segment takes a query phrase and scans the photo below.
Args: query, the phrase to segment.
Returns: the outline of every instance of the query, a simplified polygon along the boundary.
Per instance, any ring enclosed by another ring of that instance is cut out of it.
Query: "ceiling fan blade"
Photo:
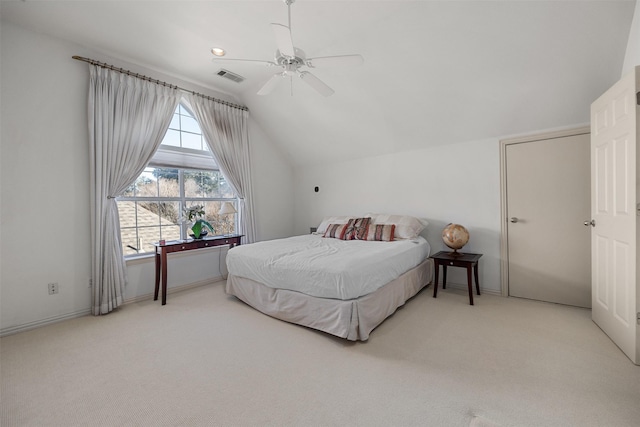
[[[257,95],[266,95],[270,93],[275,87],[279,82],[279,81],[282,77],[282,73],[277,73],[272,76],[262,87],[257,93]]]
[[[272,23],[271,25],[274,32],[277,47],[281,54],[288,57],[295,57],[295,51],[292,39],[290,28],[281,24],[276,23]]]
[[[333,56],[310,58],[306,59],[306,65],[312,68],[318,67],[331,66],[355,66],[360,65],[364,62],[364,58],[358,54],[352,55],[345,55]]]
[[[272,61],[262,60],[247,59],[229,58],[212,58],[211,60],[215,62],[216,61],[228,61],[249,62],[254,62],[261,63],[265,64],[269,66],[274,66],[279,65]]]
[[[326,97],[331,96],[335,91],[311,73],[306,71],[303,71],[299,73],[300,78],[319,93]]]

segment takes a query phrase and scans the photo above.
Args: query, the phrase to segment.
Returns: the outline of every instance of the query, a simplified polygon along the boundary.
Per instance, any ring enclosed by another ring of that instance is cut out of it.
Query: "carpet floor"
[[[437,299],[432,298],[431,288],[425,289],[371,333],[369,341],[353,343],[266,316],[224,293],[224,281],[170,295],[166,307],[153,300],[129,304],[106,316],[77,318],[0,339],[0,425],[5,426],[485,426],[638,426],[640,422],[640,367],[634,365],[591,320],[590,310],[519,299],[484,295],[475,298],[476,306],[469,306],[467,294],[454,290],[440,291]]]

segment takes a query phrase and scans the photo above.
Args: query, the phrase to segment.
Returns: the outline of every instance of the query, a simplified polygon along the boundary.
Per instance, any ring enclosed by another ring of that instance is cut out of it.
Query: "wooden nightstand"
[[[468,286],[470,305],[474,305],[473,298],[472,275],[472,268],[475,278],[477,295],[480,295],[480,290],[478,278],[478,262],[482,254],[466,253],[460,253],[454,254],[453,252],[441,251],[430,257],[434,260],[435,267],[434,286],[434,291],[433,298],[437,297],[439,270],[439,266],[443,265],[443,289],[446,289],[447,267],[451,266],[456,267],[463,267],[467,269],[467,274]]]

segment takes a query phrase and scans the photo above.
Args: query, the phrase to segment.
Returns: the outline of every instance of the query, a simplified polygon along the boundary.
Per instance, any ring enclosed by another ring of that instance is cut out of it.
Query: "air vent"
[[[220,69],[216,74],[220,76],[231,80],[237,83],[239,83],[245,80],[245,78],[241,76],[224,69]]]

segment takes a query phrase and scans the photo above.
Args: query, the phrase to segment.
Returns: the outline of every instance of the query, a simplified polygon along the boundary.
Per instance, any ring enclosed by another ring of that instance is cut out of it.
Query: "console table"
[[[158,299],[159,294],[160,276],[162,277],[162,305],[166,305],[167,289],[167,254],[172,253],[193,250],[225,245],[229,245],[230,248],[240,244],[240,240],[243,235],[230,235],[226,236],[214,236],[201,239],[187,240],[178,240],[154,243],[155,249],[155,269],[156,267],[154,300]]]

